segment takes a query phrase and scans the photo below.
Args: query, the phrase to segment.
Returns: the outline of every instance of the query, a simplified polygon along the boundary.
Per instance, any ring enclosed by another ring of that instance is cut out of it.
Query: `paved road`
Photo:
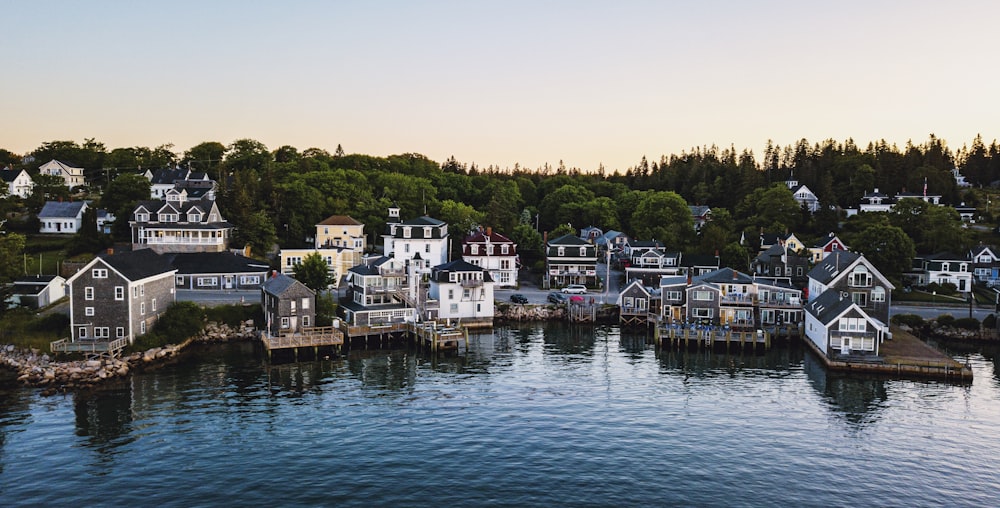
[[[945,306],[921,305],[893,304],[890,308],[891,315],[900,314],[914,314],[926,319],[933,319],[944,314],[949,314],[956,318],[964,318],[969,317],[969,306]],[[972,316],[981,321],[991,313],[995,313],[993,309],[980,307],[973,307],[972,312]]]
[[[547,304],[547,296],[552,291],[541,288],[533,282],[521,281],[518,289],[504,288],[498,288],[494,289],[495,301],[510,301],[510,296],[516,293],[524,295],[528,300],[528,304]],[[606,290],[602,292],[591,291],[584,295],[588,300],[593,297],[596,303],[616,303],[620,292],[619,282],[622,272],[611,270],[610,275],[611,283],[606,286]],[[599,264],[597,270],[600,277],[605,280],[609,279],[606,265]]]

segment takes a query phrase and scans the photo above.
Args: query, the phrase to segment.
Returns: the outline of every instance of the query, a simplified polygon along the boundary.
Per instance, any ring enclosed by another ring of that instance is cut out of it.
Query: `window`
[[[139,294],[139,288],[136,286],[134,286],[133,289],[133,298],[138,298]]]
[[[866,321],[862,318],[842,318],[839,320],[838,327],[839,331],[844,332],[866,332]]]
[[[240,285],[256,285],[260,284],[260,276],[255,275],[253,276],[240,276]]]
[[[140,307],[140,314],[145,314],[146,310],[145,302],[141,302]]]
[[[110,338],[109,327],[94,327],[94,337],[98,339],[105,338]]]
[[[116,327],[116,337],[119,338],[123,338],[125,337],[124,328],[125,327]]]
[[[123,301],[125,298],[125,288],[122,286],[117,286],[114,288],[115,294],[115,300],[118,301]]]
[[[432,236],[432,232],[431,227],[424,227],[424,238],[431,238]]]
[[[84,290],[84,299],[90,301],[90,300],[94,300],[94,288],[92,287],[85,287]]]
[[[405,253],[409,253],[410,251],[410,243],[409,245],[408,243],[404,245],[404,251]]]
[[[804,268],[802,266],[798,266],[797,268],[796,266],[796,275],[800,277],[803,276],[804,272]]]
[[[157,309],[156,302],[156,298],[152,298],[154,299],[151,299],[151,309],[154,313]]]
[[[95,314],[94,307],[85,307],[84,311],[85,316],[94,316]]]
[[[107,278],[108,276],[108,270],[106,269],[93,269],[92,272],[92,277],[95,278]]]
[[[218,277],[198,277],[196,282],[199,287],[213,287],[218,285]]]
[[[144,296],[145,294],[144,288],[144,284],[143,284],[139,286],[139,292],[140,296]]]
[[[188,216],[188,221],[191,222],[201,222],[202,218],[202,215],[198,213],[189,213]]]
[[[470,298],[470,291],[467,287],[466,289],[463,289],[463,299],[466,299]]]
[[[503,254],[505,255],[509,253],[509,246],[506,244],[502,245],[501,246],[501,254]]]
[[[558,256],[560,257],[564,257],[565,255],[565,247],[558,247]]]
[[[306,310],[310,308],[310,303],[308,298],[303,298],[302,300],[302,304],[301,306],[303,310]]]
[[[281,328],[289,328],[290,326],[290,322],[288,317],[282,317],[280,323]]]
[[[310,326],[310,322],[309,317],[308,315],[304,315],[303,317],[302,315],[302,325],[305,327]]]
[[[885,302],[885,289],[881,287],[875,287],[871,293],[871,301],[880,303]]]
[[[140,334],[145,334],[146,332],[146,322],[144,321],[140,321]]]
[[[409,227],[404,227],[403,230],[403,237],[406,238],[411,238],[411,228]]]
[[[458,304],[454,303],[450,305],[450,312],[455,313],[458,311]]]
[[[853,292],[852,295],[852,301],[856,304],[861,307],[866,307],[867,305],[868,294],[863,292]]]
[[[290,303],[290,309],[293,314],[296,312],[297,308],[297,303],[295,300],[291,300]]]
[[[149,219],[149,214],[147,213],[136,213],[136,218],[137,222],[147,222]]]
[[[675,300],[673,301],[681,300],[682,296],[681,297],[682,293],[679,291],[668,291],[666,294],[666,298],[669,300]]]
[[[713,296],[711,291],[694,291],[693,299],[699,301],[709,301],[713,300]]]
[[[849,275],[849,285],[853,287],[869,287],[872,283],[872,277],[865,266],[859,266]]]
[[[182,276],[176,276],[176,285],[181,286],[183,286],[184,282],[184,277]]]
[[[625,307],[633,307],[634,303],[633,301],[633,297],[625,297],[623,302]]]
[[[87,338],[88,336],[86,327],[79,327],[78,332],[78,338],[83,339]]]
[[[453,289],[449,289],[448,292],[448,298],[449,300],[454,299],[454,291]]]
[[[692,313],[693,317],[698,318],[713,318],[713,309],[709,308],[693,308]]]
[[[579,255],[581,256],[585,256],[587,255],[586,250],[587,250],[586,247],[580,247],[579,251]]]

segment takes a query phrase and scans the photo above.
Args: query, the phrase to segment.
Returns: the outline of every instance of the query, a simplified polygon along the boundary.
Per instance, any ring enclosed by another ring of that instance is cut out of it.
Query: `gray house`
[[[175,299],[173,276],[176,271],[166,258],[150,250],[141,250],[97,257],[73,275],[67,281],[70,304],[71,338],[73,342],[84,341],[108,341],[116,339],[126,339],[130,344],[137,337],[147,332],[156,320]]]
[[[276,274],[261,286],[261,301],[266,323],[266,331],[269,336],[275,336],[302,332],[304,328],[315,326],[315,292],[297,280],[284,274]]]

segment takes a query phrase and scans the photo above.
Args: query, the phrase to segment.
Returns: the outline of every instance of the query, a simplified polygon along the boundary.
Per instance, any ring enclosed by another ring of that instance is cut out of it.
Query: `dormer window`
[[[160,213],[158,216],[158,220],[161,222],[178,222],[178,214],[164,213]]]
[[[558,256],[560,257],[564,257],[565,255],[565,247],[558,247]]]
[[[188,221],[191,222],[200,222],[202,219],[202,215],[199,213],[194,212],[188,214]]]
[[[472,245],[471,246],[471,254],[474,255],[478,255],[478,252],[479,246],[474,244]]]
[[[411,238],[411,229],[413,228],[408,227],[404,227],[403,230],[403,237],[406,238]]]
[[[950,271],[950,263],[946,262],[942,262],[941,269],[941,271],[946,271],[944,272]]]
[[[849,275],[849,285],[852,287],[868,287],[872,285],[872,277],[866,266],[859,266]]]
[[[149,220],[149,214],[147,213],[136,213],[136,221],[139,222],[148,222]]]
[[[501,254],[505,254],[503,255],[509,254],[509,246],[505,244],[503,245],[501,245]]]
[[[582,256],[586,256],[586,247],[580,247],[579,251],[579,255]]]
[[[432,228],[430,227],[424,227],[424,238],[431,238],[432,236]]]

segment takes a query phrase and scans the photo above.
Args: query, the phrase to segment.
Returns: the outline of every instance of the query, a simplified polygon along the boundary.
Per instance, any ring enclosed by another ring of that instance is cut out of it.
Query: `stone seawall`
[[[210,321],[197,336],[190,338],[179,344],[153,348],[142,352],[134,353],[123,358],[103,358],[87,360],[57,361],[51,356],[36,349],[24,350],[11,345],[0,345],[0,365],[14,371],[20,384],[27,386],[45,388],[47,393],[58,391],[91,386],[112,379],[124,377],[133,370],[154,366],[176,357],[188,346],[194,343],[214,343],[251,340],[258,336],[252,320],[242,323],[236,328]]]

